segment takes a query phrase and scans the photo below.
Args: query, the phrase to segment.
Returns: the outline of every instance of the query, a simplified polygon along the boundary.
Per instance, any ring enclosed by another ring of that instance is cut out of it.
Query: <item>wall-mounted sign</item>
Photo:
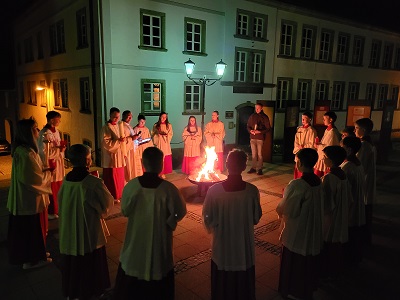
[[[371,113],[371,107],[369,106],[353,106],[349,105],[348,108],[348,112],[347,117],[346,126],[354,126],[355,121],[362,118],[369,118]]]
[[[314,114],[314,125],[324,125],[323,121],[323,117],[326,112],[330,111],[330,107],[328,106],[317,106],[316,104]]]
[[[234,115],[234,112],[232,111],[225,111],[225,119],[233,119]]]

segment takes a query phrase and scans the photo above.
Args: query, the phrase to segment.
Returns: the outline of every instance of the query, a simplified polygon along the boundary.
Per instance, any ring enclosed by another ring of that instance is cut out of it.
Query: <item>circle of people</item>
[[[92,150],[84,144],[73,144],[67,153],[73,168],[65,177],[64,154],[66,147],[56,127],[60,124],[61,116],[57,111],[48,111],[46,124],[41,131],[33,118],[18,121],[12,151],[13,156],[11,182],[7,205],[9,211],[8,248],[9,262],[27,269],[44,266],[52,262],[50,253],[46,252],[48,221],[59,217],[59,240],[62,263],[62,293],[70,299],[85,299],[101,295],[110,288],[110,283],[105,245],[109,234],[105,220],[116,200],[121,200],[121,213],[128,218],[128,222],[113,294],[115,299],[129,299],[134,295],[139,299],[175,299],[172,235],[178,223],[186,214],[186,204],[178,188],[164,179],[164,175],[172,172],[171,141],[173,130],[166,113],[162,112],[150,135],[143,115],[138,115],[138,123],[134,128],[129,125],[133,115],[129,110],[122,113],[122,121],[118,123],[120,113],[117,108],[111,108],[109,121],[101,128],[103,180],[94,172],[88,172],[92,162]],[[363,247],[371,241],[372,210],[376,191],[375,167],[376,154],[370,135],[374,125],[368,117],[355,121],[354,135],[346,128],[342,133],[342,140],[334,124],[337,115],[333,112],[326,112],[322,120],[327,127],[321,141],[311,124],[312,114],[306,111],[302,116],[302,125],[297,129],[294,145],[295,162],[294,179],[287,185],[276,211],[283,225],[280,238],[282,245],[279,285],[279,292],[285,297],[311,299],[320,279],[335,277],[343,270],[344,264],[356,265],[361,261]],[[241,175],[247,166],[247,153],[235,148],[227,155],[226,164],[228,172],[227,180],[210,187],[204,201],[202,214],[205,227],[212,236],[211,275],[211,299],[255,299],[255,266],[254,227],[260,220],[262,213],[259,190],[256,186],[243,180]],[[261,150],[263,138],[270,129],[268,117],[262,113],[262,104],[257,104],[247,126],[250,135],[253,163],[248,173],[262,174],[262,159]],[[190,116],[182,135],[185,147],[182,171],[189,175],[195,167],[200,153],[202,134],[194,116]],[[218,112],[214,110],[211,121],[206,125],[204,135],[209,146],[214,146],[219,158],[217,168],[223,172],[223,139],[225,135],[224,125],[218,118]]]

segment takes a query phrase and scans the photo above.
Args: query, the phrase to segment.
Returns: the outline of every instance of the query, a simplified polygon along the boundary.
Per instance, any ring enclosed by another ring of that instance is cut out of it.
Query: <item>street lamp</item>
[[[206,86],[210,86],[214,84],[221,79],[224,73],[225,69],[227,65],[222,61],[222,59],[217,63],[216,64],[216,71],[218,78],[208,78],[205,76],[198,78],[196,78],[192,77],[193,72],[195,65],[195,63],[190,59],[184,63],[187,77],[197,85],[201,86],[202,91],[201,89],[202,99],[200,105],[200,111],[202,116],[201,125],[202,133],[204,133],[204,126],[205,104],[205,88]]]

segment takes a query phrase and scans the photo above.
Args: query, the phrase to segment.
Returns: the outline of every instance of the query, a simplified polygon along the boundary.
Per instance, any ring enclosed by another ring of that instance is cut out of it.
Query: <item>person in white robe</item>
[[[313,167],[318,159],[318,153],[313,149],[309,148],[305,148],[298,151],[296,155],[296,163],[297,167],[302,173],[302,178],[291,180],[284,191],[283,198],[278,205],[276,210],[283,223],[283,227],[280,237],[282,248],[279,282],[278,290],[284,298],[290,296],[302,299],[312,299],[312,295],[318,284],[318,270],[320,255],[323,245],[323,211],[324,193],[320,178],[313,173]]]
[[[224,144],[225,130],[224,123],[219,120],[219,111],[213,111],[211,118],[212,118],[210,122],[206,124],[204,131],[204,135],[206,140],[206,146],[211,147],[215,147],[215,151],[218,157],[218,159],[215,164],[216,164],[216,169],[223,173],[224,169]]]

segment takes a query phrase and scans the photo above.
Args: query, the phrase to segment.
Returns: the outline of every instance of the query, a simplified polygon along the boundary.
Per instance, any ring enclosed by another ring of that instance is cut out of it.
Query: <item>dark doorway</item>
[[[237,142],[238,146],[249,146],[250,142],[250,139],[249,134],[247,130],[247,122],[250,116],[254,111],[254,104],[250,104],[249,106],[245,106],[238,108],[237,109],[238,120],[237,124],[238,128]]]

